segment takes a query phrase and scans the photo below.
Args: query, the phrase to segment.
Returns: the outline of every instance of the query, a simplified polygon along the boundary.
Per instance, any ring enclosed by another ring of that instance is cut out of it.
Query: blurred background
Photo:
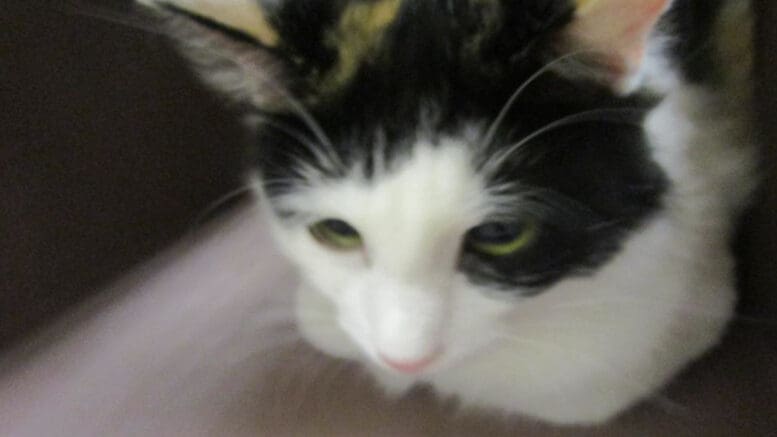
[[[0,23],[0,200],[0,349],[48,321],[113,278],[151,256],[192,229],[196,218],[210,203],[239,184],[241,134],[237,122],[219,101],[201,88],[159,36],[105,18],[94,18],[87,15],[115,12],[117,16],[129,14],[129,1],[102,1],[97,8],[69,8],[66,1],[4,0]]]
[[[66,1],[4,0],[0,21],[0,227],[0,350],[39,328],[116,277],[174,242],[194,228],[196,219],[214,201],[240,185],[242,134],[232,113],[198,83],[159,36],[110,19],[90,17],[112,11],[118,16],[129,13],[129,1],[100,1],[100,9],[68,7]],[[742,254],[743,311],[749,314],[777,315],[777,267],[777,148],[777,1],[756,0],[759,20],[759,104],[765,148],[766,185],[756,208],[746,221],[738,247]]]

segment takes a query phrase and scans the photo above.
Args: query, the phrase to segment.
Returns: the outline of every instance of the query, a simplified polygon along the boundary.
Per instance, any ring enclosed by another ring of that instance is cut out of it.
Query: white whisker
[[[480,167],[488,174],[492,174],[498,170],[512,154],[521,149],[533,140],[540,136],[557,129],[571,125],[588,122],[604,122],[630,124],[637,124],[634,121],[623,117],[626,114],[643,114],[645,110],[637,108],[599,108],[568,115],[548,124],[528,135],[518,142],[513,144],[502,152],[491,157]]]
[[[495,119],[490,125],[485,134],[482,140],[482,146],[488,148],[494,140],[496,133],[501,126],[505,118],[517,100],[526,90],[531,85],[539,79],[543,75],[562,62],[586,52],[587,51],[576,51],[556,58],[545,65],[536,72],[520,85],[514,93],[510,97],[504,105]]]
[[[273,128],[293,139],[299,144],[303,145],[327,170],[333,173],[345,168],[343,163],[331,145],[326,145],[315,143],[302,133],[266,115],[252,114],[252,118],[256,120],[263,125]]]
[[[192,226],[197,227],[217,209],[228,202],[239,197],[244,194],[252,191],[253,187],[249,185],[244,185],[226,193],[210,203],[209,205],[204,208],[202,212],[198,214],[192,222]]]
[[[166,36],[166,33],[155,26],[139,19],[131,14],[122,13],[114,9],[116,8],[93,4],[89,4],[81,1],[67,1],[62,4],[54,6],[59,11],[69,14],[76,15],[101,21],[106,23],[115,24],[131,29],[139,30],[147,34],[162,35]]]

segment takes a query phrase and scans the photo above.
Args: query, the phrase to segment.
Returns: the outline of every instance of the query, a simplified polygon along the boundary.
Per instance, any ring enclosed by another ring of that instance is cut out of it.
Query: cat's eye
[[[332,219],[327,219],[318,222],[310,226],[309,230],[311,234],[318,242],[327,247],[338,250],[347,251],[359,249],[362,245],[362,239],[359,233],[350,225],[342,220]]]
[[[514,254],[528,247],[535,239],[538,232],[538,226],[535,220],[527,219],[516,222],[496,222],[486,223],[470,230],[467,234],[467,242],[470,247],[477,252],[490,256],[497,257],[501,257]]]

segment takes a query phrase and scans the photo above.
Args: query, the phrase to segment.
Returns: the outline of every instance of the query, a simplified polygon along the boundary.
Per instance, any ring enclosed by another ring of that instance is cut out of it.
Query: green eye
[[[478,252],[489,256],[500,257],[511,255],[529,246],[534,240],[537,234],[538,226],[536,222],[531,220],[513,223],[501,223],[499,222],[487,223],[470,230],[467,235],[467,241],[472,249]]]
[[[354,228],[344,221],[335,219],[328,219],[316,223],[309,227],[310,234],[320,243],[328,247],[338,250],[348,251],[357,249],[362,246],[362,240],[360,235]]]

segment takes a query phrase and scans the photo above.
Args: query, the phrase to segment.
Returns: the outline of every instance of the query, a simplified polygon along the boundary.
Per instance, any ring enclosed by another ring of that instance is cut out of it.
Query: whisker
[[[571,125],[590,122],[603,122],[623,124],[632,124],[639,126],[637,122],[624,116],[640,116],[645,113],[645,109],[635,108],[599,108],[568,115],[548,124],[528,135],[518,142],[513,144],[501,153],[495,155],[487,160],[481,167],[486,173],[493,173],[497,171],[511,155],[522,148],[527,144],[538,137],[559,128]]]
[[[558,64],[563,62],[573,57],[578,56],[586,52],[585,50],[581,50],[566,54],[551,61],[542,67],[519,86],[515,92],[511,95],[487,130],[482,140],[482,146],[486,148],[490,146],[494,139],[498,130],[501,126],[505,118],[517,100],[526,90],[531,85],[539,79],[543,75],[549,71]]]
[[[276,91],[280,93],[283,98],[289,103],[300,118],[311,131],[321,144],[329,148],[331,153],[335,156],[337,156],[332,142],[321,126],[313,116],[304,106],[301,102],[292,96],[285,87],[281,86],[267,75],[260,72],[256,71],[257,76],[266,83],[276,88]]]
[[[300,185],[304,183],[304,179],[298,178],[273,178],[267,179],[259,178],[259,185],[263,191],[272,190],[283,191],[283,189],[291,187],[296,185]]]
[[[302,102],[294,97],[288,89],[280,84],[262,69],[258,68],[252,68],[256,63],[253,58],[257,55],[253,51],[241,53],[239,56],[229,56],[205,46],[198,45],[197,49],[203,49],[227,62],[234,64],[238,67],[247,69],[253,77],[261,83],[270,87],[284,100],[289,104],[291,109],[311,132],[320,144],[328,148],[331,156],[338,156],[334,148],[333,143],[327,135],[320,124]],[[184,44],[192,44],[192,41],[179,41]]]
[[[292,176],[272,178],[265,178],[261,175],[258,179],[262,187],[277,187],[297,185],[303,187],[310,187],[311,182],[320,181],[320,172],[309,164],[299,159],[286,151],[281,151],[282,154],[295,164],[290,165],[285,171]]]
[[[228,192],[213,201],[203,209],[203,211],[198,214],[192,222],[191,227],[198,227],[220,207],[226,203],[235,199],[247,193],[252,191],[253,187],[249,185],[244,185]]]
[[[123,13],[118,11],[113,7],[71,0],[63,3],[65,4],[55,4],[52,8],[61,12],[67,14],[80,16],[97,20],[105,23],[116,24],[132,29],[155,35],[166,36],[168,35],[157,27],[142,20],[130,13]]]
[[[264,125],[275,129],[293,139],[299,144],[303,145],[321,163],[327,166],[330,172],[336,172],[338,168],[343,169],[346,167],[331,145],[326,145],[315,143],[302,133],[286,125],[263,114],[255,113],[251,117]]]

